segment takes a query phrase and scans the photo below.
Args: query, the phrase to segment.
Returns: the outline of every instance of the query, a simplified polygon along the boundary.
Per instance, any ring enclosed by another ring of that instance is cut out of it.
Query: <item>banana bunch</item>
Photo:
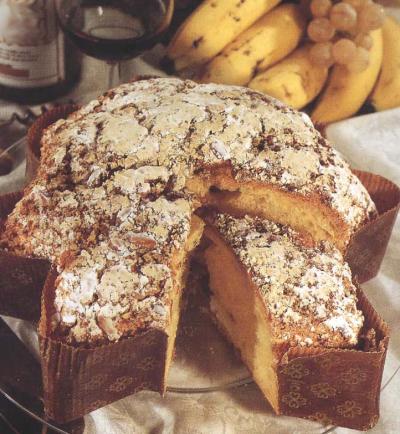
[[[400,25],[393,17],[387,17],[382,29],[383,37],[383,56],[381,73],[370,100],[377,111],[384,110],[400,106]]]
[[[335,65],[331,73],[326,87],[311,116],[314,123],[324,124],[344,119],[354,115],[361,107],[367,99],[372,90],[377,79],[381,68],[382,62],[383,46],[382,29],[371,32],[373,44],[370,50],[370,58],[368,67],[363,71],[358,73],[348,71],[343,65]]]
[[[252,89],[259,91],[274,97],[288,104],[297,109],[301,109],[314,99],[320,93],[326,81],[328,74],[328,68],[313,65],[309,57],[309,50],[310,46],[307,44],[300,47],[284,59],[265,71],[257,75],[248,85]]]
[[[314,62],[310,50],[313,46],[308,42],[302,42],[307,25],[307,19],[300,5],[288,3],[279,6],[280,0],[205,0],[180,27],[170,43],[167,53],[177,72],[184,74],[195,66],[197,80],[206,83],[211,82],[246,86],[274,97],[297,109],[302,109],[315,100],[311,116],[315,123],[324,124],[347,118],[355,114],[368,99],[378,111],[400,106],[400,24],[393,18],[387,17],[382,26],[365,34],[368,41],[368,63],[361,72],[338,63],[332,67],[320,66]]]
[[[240,85],[247,85],[258,69],[263,70],[283,58],[296,48],[303,34],[305,27],[305,18],[296,4],[284,4],[267,13],[252,26],[242,33],[206,65],[204,73],[199,81]]]
[[[279,3],[279,0],[204,0],[196,10],[184,21],[171,41],[167,51],[168,58],[172,60],[176,71],[202,64],[210,60],[241,33],[249,27],[262,16]]]

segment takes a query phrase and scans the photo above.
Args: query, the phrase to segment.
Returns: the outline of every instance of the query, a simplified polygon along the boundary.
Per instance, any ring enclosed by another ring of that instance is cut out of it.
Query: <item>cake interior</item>
[[[350,236],[349,230],[346,226],[331,209],[321,203],[319,199],[314,201],[294,193],[287,192],[264,183],[251,182],[237,183],[230,174],[225,171],[225,173],[220,172],[209,176],[197,176],[190,178],[187,183],[188,188],[199,196],[205,199],[207,203],[215,206],[220,212],[239,217],[246,215],[261,217],[275,222],[289,226],[300,233],[307,233],[316,241],[327,240],[336,246],[340,251],[344,251]]]
[[[266,313],[264,305],[250,279],[234,253],[213,228],[206,227],[205,233],[211,243],[204,253],[210,277],[211,301],[211,308],[222,331],[239,352],[243,361],[251,372],[255,381],[272,406],[275,412],[279,413],[278,392],[278,381],[275,368],[277,363],[271,328]]]
[[[191,222],[191,229],[189,235],[183,248],[175,252],[172,259],[172,263],[171,267],[173,271],[174,279],[174,285],[173,292],[171,295],[171,302],[170,319],[168,327],[166,331],[168,338],[163,385],[165,391],[169,369],[172,361],[178,324],[180,315],[182,291],[185,286],[188,272],[189,260],[192,252],[199,243],[203,233],[204,223],[200,218],[193,214]]]

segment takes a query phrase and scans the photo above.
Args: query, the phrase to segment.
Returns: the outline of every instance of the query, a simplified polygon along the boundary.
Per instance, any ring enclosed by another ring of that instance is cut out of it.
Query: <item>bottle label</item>
[[[64,80],[65,73],[64,66],[64,40],[62,32],[58,30],[54,1],[50,0],[0,0],[0,83],[9,87],[30,88],[48,86]]]

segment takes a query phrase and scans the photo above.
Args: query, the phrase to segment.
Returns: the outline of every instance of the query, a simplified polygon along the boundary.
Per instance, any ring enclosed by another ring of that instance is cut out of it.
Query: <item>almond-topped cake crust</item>
[[[185,243],[189,235],[192,211],[190,200],[181,198],[170,202],[163,196],[154,201],[136,205],[119,213],[117,226],[111,228],[106,236],[96,245],[81,251],[79,255],[65,266],[56,283],[54,326],[61,333],[66,333],[66,340],[72,343],[87,342],[94,343],[107,340],[114,341],[124,336],[132,335],[138,330],[154,327],[162,329],[168,326],[171,304],[170,299],[173,289],[176,278],[172,269],[178,265],[183,268],[185,264],[172,264],[174,254],[180,249],[184,249]]]
[[[169,174],[178,177],[175,181],[182,189],[188,177],[205,166],[230,162],[236,179],[240,181],[260,181],[270,183],[288,191],[308,195],[316,192],[354,229],[367,220],[375,211],[374,206],[362,184],[351,172],[348,165],[315,129],[307,116],[291,109],[272,98],[242,87],[195,83],[172,78],[159,78],[139,81],[122,85],[84,107],[65,120],[60,120],[47,130],[43,139],[44,164],[41,173],[48,181],[93,185],[99,184],[115,170],[148,165],[165,167]]]
[[[147,291],[144,281],[150,277],[141,268],[144,263],[142,251],[151,252],[149,263],[164,270],[149,291],[161,295],[172,274],[171,258],[184,247],[191,233],[191,216],[196,207],[209,198],[208,190],[214,182],[223,187],[229,184],[233,194],[241,194],[242,209],[263,215],[273,209],[277,219],[310,233],[316,239],[333,239],[343,247],[353,232],[375,214],[375,207],[364,187],[335,150],[331,148],[303,115],[270,98],[246,88],[196,83],[172,78],[142,80],[122,85],[45,130],[42,138],[41,161],[37,176],[8,219],[0,245],[19,255],[47,258],[57,265],[60,276],[57,282],[54,318],[67,341],[91,343],[103,339],[116,340],[128,333],[118,317],[136,316],[142,305],[141,293]],[[127,282],[122,271],[119,283],[110,279],[116,269],[133,273]],[[261,198],[246,204],[252,192],[235,188],[258,190]],[[144,309],[149,323],[160,314]],[[106,300],[111,288],[116,286],[112,299],[122,297],[118,302]],[[129,326],[132,333],[140,327],[134,319]],[[135,294],[126,296],[130,285]],[[252,188],[255,181],[262,187]],[[258,207],[267,196],[269,201]],[[84,276],[92,276],[88,283]],[[122,251],[115,247],[120,242]],[[230,197],[227,202],[232,208]]]
[[[108,180],[121,170],[138,169],[143,166],[158,167],[164,180],[168,180],[169,189],[180,191],[187,185],[195,192],[202,194],[201,187],[191,181],[194,176],[197,180],[208,167],[229,166],[233,182],[244,187],[250,182],[250,187],[242,193],[248,196],[255,189],[251,183],[258,182],[269,186],[275,193],[277,188],[285,196],[276,198],[283,208],[285,197],[291,200],[280,216],[279,211],[268,215],[268,209],[273,210],[271,203],[266,203],[263,209],[255,209],[254,213],[281,223],[289,224],[299,230],[308,230],[317,240],[328,239],[344,247],[353,232],[376,214],[375,207],[364,187],[339,155],[313,127],[307,117],[266,96],[242,87],[202,84],[171,78],[143,80],[122,85],[69,116],[67,120],[60,120],[45,131],[42,141],[42,161],[37,181],[30,195],[41,194],[44,201],[49,196],[66,194],[68,198],[60,198],[63,204],[69,202],[82,190],[93,189],[102,195]],[[27,232],[18,221],[14,221],[15,233],[7,238],[10,248],[26,250],[25,232],[34,237],[37,230],[43,233],[38,222],[32,222]],[[305,226],[303,215],[289,216],[299,198],[305,198],[313,218],[309,218]],[[65,239],[65,223],[59,222],[57,230]],[[86,199],[82,197],[83,210],[85,214]],[[28,213],[38,213],[30,208]]]
[[[28,244],[15,249],[16,252],[50,259],[56,264],[60,275],[56,282],[54,305],[55,309],[52,315],[52,332],[67,342],[92,345],[108,341],[114,341],[149,327],[164,329],[168,325],[171,313],[171,297],[175,296],[174,287],[182,289],[181,274],[184,270],[188,251],[196,245],[201,236],[202,229],[196,223],[194,232],[195,240],[191,239],[193,212],[198,205],[191,195],[170,190],[168,186],[169,177],[164,168],[155,166],[143,166],[137,169],[120,170],[98,187],[75,186],[69,190],[63,189],[48,190],[40,179],[34,183],[25,199],[18,206],[26,213],[19,223],[24,231],[33,231]]]
[[[254,284],[258,288],[270,317],[273,335],[277,342],[285,341],[292,345],[336,347],[350,347],[356,345],[363,322],[363,316],[356,306],[357,300],[356,289],[352,282],[351,271],[338,250],[327,242],[323,242],[316,246],[310,245],[309,241],[288,227],[257,218],[244,217],[240,219],[220,214],[216,218],[214,223],[219,232],[233,250],[249,274]]]

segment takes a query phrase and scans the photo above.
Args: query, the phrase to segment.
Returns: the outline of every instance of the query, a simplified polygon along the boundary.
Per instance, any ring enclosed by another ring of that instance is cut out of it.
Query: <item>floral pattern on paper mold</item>
[[[328,383],[324,382],[325,383],[320,383],[312,384],[310,387],[311,392],[317,397],[319,398],[326,399],[332,397],[334,397],[337,393],[337,392],[336,388],[332,386]]]
[[[284,395],[283,394],[282,401],[285,402],[289,407],[294,408],[298,408],[307,404],[307,401],[300,393],[296,392],[289,392],[288,394]]]
[[[130,376],[123,376],[116,379],[113,384],[110,385],[109,390],[112,392],[119,392],[123,391],[130,385],[134,382],[134,379]]]
[[[356,416],[360,416],[362,413],[362,408],[359,404],[354,401],[350,400],[346,400],[343,404],[337,406],[337,412],[341,415],[347,418],[353,418]]]

